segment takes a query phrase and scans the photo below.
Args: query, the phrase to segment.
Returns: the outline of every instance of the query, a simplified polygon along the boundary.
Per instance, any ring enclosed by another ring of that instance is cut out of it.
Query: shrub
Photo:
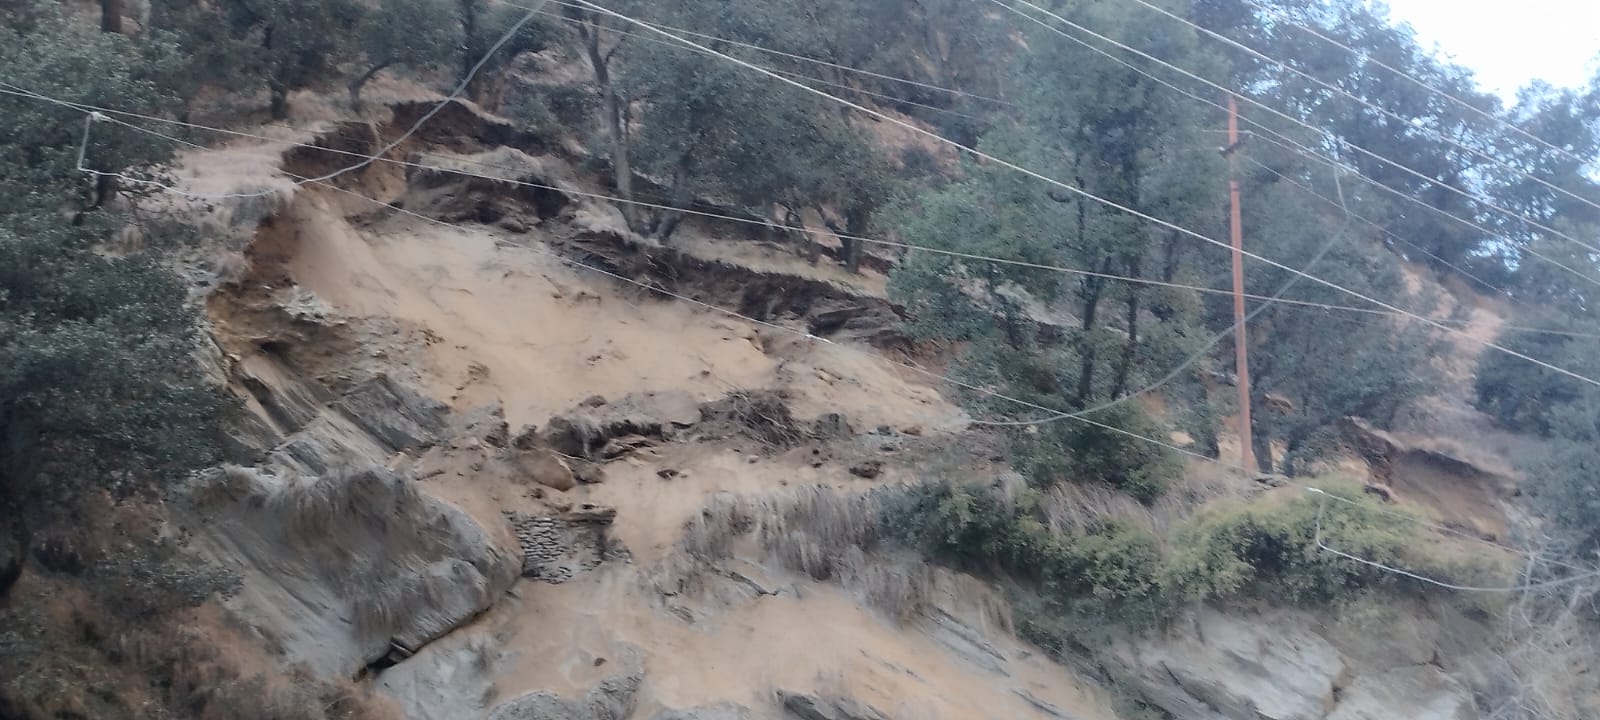
[[[1039,507],[1037,493],[1027,489],[1014,499],[984,487],[934,484],[907,489],[893,502],[884,503],[884,535],[916,544],[933,557],[971,569],[1002,572],[1037,585],[1044,601],[1056,612],[1095,617],[1143,618],[1158,602],[1161,559],[1156,539],[1149,533],[1124,524],[1108,523],[1084,533],[1064,534],[1049,529],[1036,517]]]
[[[1094,419],[1106,427],[1068,420],[1038,427],[1037,433],[1017,433],[1014,445],[1019,469],[1036,485],[1046,486],[1065,481],[1084,482],[1105,482],[1146,503],[1154,501],[1182,471],[1182,461],[1175,453],[1135,436],[1163,437],[1167,430],[1136,406],[1125,404],[1095,415]]]
[[[1388,573],[1320,549],[1316,544],[1319,524],[1323,543],[1342,552],[1387,565],[1401,565],[1401,553],[1414,534],[1412,521],[1377,511],[1365,504],[1359,491],[1343,487],[1328,492],[1355,501],[1355,505],[1301,496],[1284,502],[1273,499],[1228,507],[1204,514],[1177,531],[1162,582],[1167,593],[1177,600],[1200,601],[1228,597],[1257,582],[1270,584],[1292,603],[1314,603],[1331,601],[1375,587],[1391,577]]]

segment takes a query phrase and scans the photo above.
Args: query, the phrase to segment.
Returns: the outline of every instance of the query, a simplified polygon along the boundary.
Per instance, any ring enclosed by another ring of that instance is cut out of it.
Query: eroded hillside
[[[1592,601],[1594,396],[1563,382],[1595,375],[1582,274],[1530,227],[1582,234],[1588,212],[1447,148],[1513,147],[1497,116],[1418,102],[1407,133],[1301,85],[1298,67],[1267,70],[1209,47],[1198,24],[1163,31],[1110,2],[1057,8],[1129,42],[1160,41],[1150,63],[1196,67],[1288,108],[1280,117],[1329,140],[1319,151],[1254,121],[1248,170],[1217,157],[1211,108],[1183,103],[1184,90],[1084,43],[1017,7],[912,2],[695,4],[615,2],[617,9],[703,30],[704,47],[585,1],[529,9],[492,0],[152,2],[37,7],[0,20],[0,107],[18,118],[0,139],[0,597],[0,717],[354,720],[1050,720],[1578,720],[1600,705]],[[1184,12],[1393,101],[1416,89],[1280,36],[1270,10],[1198,6]],[[1226,272],[1214,204],[1227,172],[1244,187],[1250,267],[1247,376],[1232,373]],[[1367,145],[1428,169],[1426,183],[1473,177],[1506,221],[1419,192],[1380,168],[1341,165]],[[1575,148],[1600,147],[1591,94],[1528,94],[1506,117],[1560,129]],[[1333,4],[1360,47],[1398,47],[1419,74],[1456,72],[1358,3]],[[1585,192],[1583,162],[1538,168]]]
[[[1157,634],[1132,633],[1077,670],[1018,640],[1004,590],[879,545],[871,493],[936,472],[1000,478],[1009,472],[989,438],[904,361],[919,359],[873,277],[831,277],[794,250],[737,228],[692,226],[668,249],[632,238],[613,208],[582,194],[598,190],[560,152],[495,144],[495,120],[454,105],[449,146],[410,140],[405,151],[447,167],[453,157],[507,183],[381,164],[329,186],[305,186],[259,223],[244,251],[246,268],[223,280],[206,305],[232,386],[250,401],[259,432],[237,436],[239,451],[260,461],[216,476],[218,504],[196,508],[194,529],[215,561],[248,569],[244,591],[227,604],[252,633],[273,638],[285,657],[334,678],[362,674],[409,718],[842,717],[936,718],[1115,717],[1130,695],[1172,717],[1358,718],[1471,716],[1474,696],[1502,680],[1493,632],[1443,598],[1307,612],[1253,603],[1189,612]],[[1487,538],[1503,534],[1502,504],[1516,483],[1501,470],[1355,422],[1347,468],[1388,484],[1405,504]],[[1209,497],[1253,495],[1255,482],[1226,480],[1197,460],[1192,472]],[[318,173],[307,148],[284,154],[282,172],[292,177]],[[185,156],[180,166],[203,178],[224,149]],[[318,576],[282,576],[315,556]],[[371,142],[405,126],[403,106]],[[292,513],[276,520],[259,517],[262,504]],[[345,124],[318,141],[352,136]],[[265,521],[283,536],[248,529]]]

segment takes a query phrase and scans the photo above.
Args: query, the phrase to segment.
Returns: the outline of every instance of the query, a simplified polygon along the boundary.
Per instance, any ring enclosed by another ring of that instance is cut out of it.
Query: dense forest
[[[150,217],[140,207],[162,193],[177,144],[148,130],[204,146],[220,138],[182,125],[241,127],[290,121],[307,91],[361,113],[377,77],[404,77],[438,94],[456,92],[530,133],[580,137],[634,235],[670,249],[691,209],[711,207],[788,226],[814,213],[843,241],[832,261],[855,273],[875,257],[889,264],[888,289],[915,344],[938,349],[966,411],[995,430],[1032,493],[1003,502],[985,489],[945,483],[887,500],[908,523],[897,537],[954,566],[1000,572],[1031,589],[1025,635],[1056,652],[1072,652],[1085,617],[1152,622],[1176,606],[1228,596],[1265,580],[1310,603],[1385,581],[1371,569],[1305,553],[1312,507],[1298,504],[1280,516],[1211,517],[1182,528],[1184,553],[1168,557],[1144,531],[1112,524],[1063,533],[1039,523],[1041,498],[1062,485],[1104,486],[1148,506],[1177,491],[1188,453],[1221,459],[1236,407],[1228,253],[1197,238],[1227,238],[1226,177],[1240,182],[1246,258],[1254,475],[1305,476],[1339,446],[1342,422],[1353,416],[1385,430],[1404,425],[1417,398],[1459,391],[1436,360],[1443,345],[1488,342],[1471,382],[1472,403],[1508,429],[1541,440],[1524,466],[1531,509],[1544,519],[1513,541],[1586,566],[1600,547],[1600,315],[1588,302],[1600,269],[1600,76],[1584,88],[1526,87],[1508,104],[1388,20],[1383,6],[1356,0],[776,0],[704,1],[462,0],[6,0],[0,6],[0,532],[0,598],[23,571],[86,578],[96,598],[138,625],[228,591],[226,572],[188,566],[176,541],[109,508],[156,507],[226,455],[238,403],[209,376],[201,296],[180,270],[206,231]],[[1512,314],[1497,338],[1464,339],[1434,298],[1407,291],[1409,272],[1501,302]],[[1400,558],[1405,535],[1378,515],[1356,515],[1327,531],[1378,558]],[[20,668],[39,647],[26,608],[0,604],[0,667]],[[49,679],[20,672],[0,682],[0,717],[28,717]],[[528,81],[530,56],[570,57],[587,75],[577,88]],[[224,717],[168,680],[153,680],[164,717]],[[1237,96],[1243,143],[1222,154],[1228,97]],[[344,717],[331,709],[293,717]]]

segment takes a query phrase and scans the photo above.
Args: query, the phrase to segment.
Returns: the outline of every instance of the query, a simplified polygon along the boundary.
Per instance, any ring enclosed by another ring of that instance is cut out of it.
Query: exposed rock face
[[[494,691],[493,663],[502,656],[491,638],[473,628],[463,629],[426,646],[413,656],[381,672],[376,679],[377,689],[391,698],[402,708],[404,720],[452,720],[481,717]]]
[[[1175,717],[1185,720],[1322,720],[1334,705],[1334,689],[1341,684],[1347,669],[1343,658],[1333,645],[1296,622],[1270,622],[1268,618],[1240,618],[1202,607],[1186,622],[1178,622],[1161,637],[1119,651],[1153,702]]]
[[[1285,610],[1246,615],[1229,614],[1205,607],[1157,636],[1119,645],[1114,654],[1152,702],[1178,720],[1475,720],[1478,716],[1470,690],[1436,666],[1424,664],[1383,667],[1353,661],[1314,629],[1325,626],[1312,614]],[[1385,657],[1427,658],[1434,646],[1425,633],[1403,637],[1391,635],[1380,654]]]
[[[334,403],[334,407],[391,451],[411,450],[432,443],[445,428],[446,406],[390,381],[387,376],[379,375],[358,385],[343,397]]]
[[[651,716],[650,720],[751,720],[752,714],[748,708],[734,704],[725,703],[698,708],[665,710]]]
[[[420,492],[410,479],[377,466],[310,479],[239,469],[219,471],[197,492],[192,514],[197,548],[244,576],[243,590],[229,602],[262,634],[276,638],[291,659],[304,662],[320,675],[345,677],[387,657],[403,658],[484,610],[508,589],[518,574],[518,552],[498,545],[460,509]]]
[[[525,694],[494,707],[487,716],[487,720],[625,720],[634,710],[635,695],[642,681],[642,674],[635,672],[611,677],[603,681],[579,700],[564,699],[550,692],[540,691]]]
[[[1379,675],[1368,675],[1358,678],[1342,695],[1338,707],[1325,720],[1389,720],[1395,718],[1410,718],[1420,720],[1476,720],[1478,714],[1467,690],[1458,682],[1433,666],[1423,665],[1389,671]]]
[[[778,699],[787,716],[801,720],[889,720],[886,716],[871,707],[847,698],[823,698],[818,696],[782,690],[778,690]]]

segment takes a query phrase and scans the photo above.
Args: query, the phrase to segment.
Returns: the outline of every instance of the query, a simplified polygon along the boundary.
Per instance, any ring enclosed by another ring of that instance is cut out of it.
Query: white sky
[[[1596,68],[1595,59],[1600,53],[1600,0],[1387,0],[1394,22],[1410,22],[1424,47],[1436,46],[1460,64],[1473,69],[1483,87],[1509,100],[1514,98],[1516,89],[1538,77],[1558,86],[1584,85]]]

